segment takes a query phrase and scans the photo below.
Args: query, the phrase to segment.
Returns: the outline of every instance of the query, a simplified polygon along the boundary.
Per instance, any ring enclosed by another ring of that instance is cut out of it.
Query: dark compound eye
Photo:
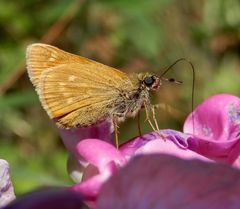
[[[146,77],[145,77],[143,82],[144,82],[145,85],[149,87],[153,85],[152,84],[156,81],[155,80],[152,76],[148,76]]]

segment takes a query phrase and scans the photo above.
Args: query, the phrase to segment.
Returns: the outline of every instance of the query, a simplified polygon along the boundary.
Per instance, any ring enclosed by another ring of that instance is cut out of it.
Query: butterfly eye
[[[152,77],[154,76],[146,76],[143,81],[144,83],[147,87],[151,87],[152,85],[155,81],[156,80]]]

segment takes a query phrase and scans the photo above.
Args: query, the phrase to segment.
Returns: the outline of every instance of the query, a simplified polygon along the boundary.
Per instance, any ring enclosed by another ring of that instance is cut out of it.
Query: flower
[[[188,117],[184,125],[184,129],[183,133],[175,130],[162,130],[161,132],[167,140],[165,141],[156,133],[149,133],[133,139],[122,145],[117,149],[112,145],[98,138],[90,138],[77,140],[72,148],[72,153],[81,165],[81,172],[84,171],[82,180],[70,188],[81,193],[87,198],[95,201],[104,182],[122,167],[126,166],[131,159],[138,155],[146,155],[156,153],[172,155],[184,159],[198,159],[207,162],[220,161],[234,166],[239,168],[240,142],[240,98],[226,94],[220,94],[210,97],[197,107]],[[63,141],[68,144],[72,142],[66,139]],[[107,136],[105,131],[105,138],[109,139],[110,133]],[[107,130],[111,130],[109,125]]]
[[[127,164],[108,179],[103,185],[99,191],[98,197],[94,206],[89,208],[100,209],[162,209],[166,208],[171,209],[175,208],[182,209],[200,209],[204,208],[219,209],[231,208],[232,209],[239,209],[240,203],[239,195],[240,193],[240,171],[227,165],[207,162],[198,160],[189,160],[183,159],[173,156],[161,154],[149,154],[137,156],[130,160]],[[3,209],[36,209],[40,208],[49,209],[78,209],[85,208],[83,205],[83,199],[78,192],[56,189],[54,190],[47,190],[31,193],[7,206]]]
[[[166,142],[156,133],[150,133],[134,138],[123,144],[117,149],[110,141],[112,133],[111,124],[106,121],[92,127],[70,130],[59,130],[64,142],[71,155],[68,166],[69,171],[76,182],[76,184],[59,193],[55,190],[51,196],[47,193],[40,193],[37,199],[30,195],[25,202],[30,202],[31,207],[24,208],[31,209],[40,204],[40,208],[55,209],[47,200],[51,203],[55,201],[57,206],[64,208],[64,204],[69,204],[72,197],[78,196],[82,208],[82,199],[86,202],[91,209],[132,209],[148,209],[175,208],[194,209],[209,208],[214,209],[229,208],[236,209],[240,208],[240,159],[240,101],[238,97],[226,94],[218,94],[210,97],[197,107],[187,118],[184,125],[183,132],[169,129],[160,131],[166,137]],[[19,200],[12,205],[19,209]],[[69,199],[64,199],[65,192],[69,195]],[[65,208],[76,208],[69,205]]]
[[[87,139],[80,141],[76,147],[78,153],[81,153],[81,157],[85,159],[89,164],[85,169],[83,173],[83,177],[81,182],[69,188],[71,190],[79,192],[88,201],[88,205],[92,208],[96,208],[95,203],[97,199],[98,195],[103,184],[116,172],[122,167],[128,164],[128,161],[135,157],[136,155],[158,153],[166,153],[170,154],[186,159],[199,159],[205,161],[211,161],[206,158],[200,155],[189,150],[180,143],[178,143],[178,140],[184,142],[184,138],[180,132],[170,130],[166,130],[162,132],[169,140],[165,142],[160,138],[158,134],[154,133],[147,134],[141,137],[136,138],[127,143],[123,145],[118,149],[114,146],[110,144],[100,140],[96,139]],[[95,172],[92,172],[93,167],[95,168]],[[176,144],[173,142],[175,140]]]
[[[201,104],[190,114],[185,122],[184,127],[184,133],[188,133],[190,136],[188,140],[188,147],[195,152],[212,159],[232,165],[240,169],[240,158],[239,160],[240,152],[240,98],[232,95],[226,94],[219,94],[210,97]]]

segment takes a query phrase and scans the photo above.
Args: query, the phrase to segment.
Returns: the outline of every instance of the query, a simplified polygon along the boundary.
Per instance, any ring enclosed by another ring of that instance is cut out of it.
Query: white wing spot
[[[55,53],[51,53],[51,57],[55,59],[59,58],[58,57]]]
[[[64,92],[66,90],[64,89],[66,88],[61,86],[59,89],[60,92]],[[62,93],[64,94],[66,93]]]
[[[73,102],[73,98],[69,98],[68,100],[67,98],[67,104],[71,104]]]
[[[77,77],[73,75],[71,75],[68,77],[68,81],[72,81],[76,80]]]
[[[63,82],[59,82],[60,87],[61,86],[64,86],[66,84]]]
[[[50,57],[49,60],[50,61],[52,62],[56,60],[55,59],[54,57]]]

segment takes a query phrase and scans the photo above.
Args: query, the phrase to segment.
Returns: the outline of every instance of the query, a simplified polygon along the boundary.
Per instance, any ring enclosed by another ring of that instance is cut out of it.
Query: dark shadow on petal
[[[71,191],[67,191],[63,189],[43,189],[43,190],[32,192],[25,195],[17,199],[7,206],[2,209],[83,209],[87,207],[85,206],[84,206],[82,197],[78,193]]]

